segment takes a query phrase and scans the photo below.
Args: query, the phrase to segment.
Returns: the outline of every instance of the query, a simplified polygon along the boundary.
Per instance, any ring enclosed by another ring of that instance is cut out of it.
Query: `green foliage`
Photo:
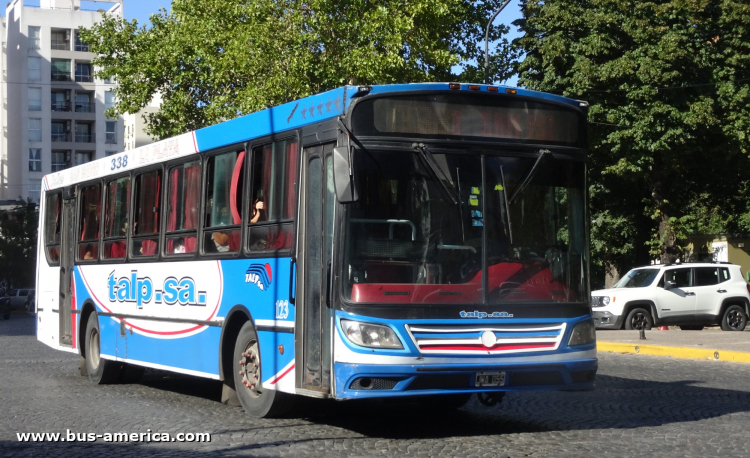
[[[35,281],[37,241],[38,212],[36,207],[20,201],[18,206],[0,215],[0,280],[5,281],[17,287],[33,286]]]
[[[456,80],[482,80],[483,68],[470,62],[482,62],[485,22],[502,1],[490,0],[478,3],[470,0],[387,0],[382,2],[325,0],[173,0],[171,10],[151,16],[149,28],[111,16],[81,33],[82,39],[90,45],[99,77],[117,79],[117,103],[110,113],[133,113],[148,104],[154,94],[161,94],[163,102],[159,111],[147,116],[148,133],[158,138],[164,138],[346,84],[377,84]],[[508,27],[491,27],[490,39],[498,44],[492,50],[492,79],[505,79],[511,74],[510,65],[515,55],[508,42],[500,39]],[[461,74],[451,74],[451,68],[460,65]]]
[[[732,230],[750,222],[750,218],[739,216],[747,212],[747,184],[750,120],[750,5],[745,1],[676,0],[646,1],[624,0],[523,0],[524,18],[517,23],[526,34],[517,41],[525,56],[518,66],[521,85],[590,101],[590,174],[592,213],[592,246],[596,263],[629,266],[656,257],[668,262],[680,255],[680,243],[691,231]]]

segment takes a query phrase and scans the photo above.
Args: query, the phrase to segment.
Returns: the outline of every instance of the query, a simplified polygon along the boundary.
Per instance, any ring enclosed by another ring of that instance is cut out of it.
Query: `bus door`
[[[297,382],[299,387],[323,393],[330,393],[331,372],[331,341],[332,315],[330,292],[333,253],[335,196],[331,153],[335,144],[304,148],[299,220],[301,237],[298,264],[298,280],[296,312],[296,328],[298,346],[296,352]]]
[[[60,284],[59,315],[60,331],[59,336],[61,345],[72,346],[72,289],[72,278],[76,243],[75,232],[76,200],[76,193],[71,189],[66,189],[63,194],[64,198],[62,207],[61,236],[60,267]]]

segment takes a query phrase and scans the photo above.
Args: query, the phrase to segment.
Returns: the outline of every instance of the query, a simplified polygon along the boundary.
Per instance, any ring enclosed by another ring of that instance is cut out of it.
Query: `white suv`
[[[678,325],[684,330],[701,330],[704,326],[719,325],[726,331],[744,331],[750,312],[750,285],[744,280],[739,266],[728,263],[685,263],[681,264],[655,265],[632,269],[611,289],[593,291],[591,300],[594,319],[597,329],[649,329],[655,325]]]

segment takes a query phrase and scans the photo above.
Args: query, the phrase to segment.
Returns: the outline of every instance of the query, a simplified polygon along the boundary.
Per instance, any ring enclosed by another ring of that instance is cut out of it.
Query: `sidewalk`
[[[706,359],[737,362],[750,363],[750,328],[744,332],[724,332],[718,328],[707,328],[701,331],[683,331],[676,327],[670,327],[669,331],[660,331],[655,328],[645,332],[646,340],[640,340],[638,331],[619,331],[601,330],[597,331],[597,350],[607,352],[632,353],[693,359]]]

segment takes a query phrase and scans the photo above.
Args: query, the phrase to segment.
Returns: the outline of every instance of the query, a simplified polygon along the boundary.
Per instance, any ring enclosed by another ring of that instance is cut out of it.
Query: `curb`
[[[666,356],[675,358],[690,359],[715,360],[743,363],[750,363],[750,352],[727,351],[712,349],[701,349],[685,347],[678,347],[654,345],[638,345],[627,343],[597,342],[597,351],[636,354],[642,354],[656,356]]]

